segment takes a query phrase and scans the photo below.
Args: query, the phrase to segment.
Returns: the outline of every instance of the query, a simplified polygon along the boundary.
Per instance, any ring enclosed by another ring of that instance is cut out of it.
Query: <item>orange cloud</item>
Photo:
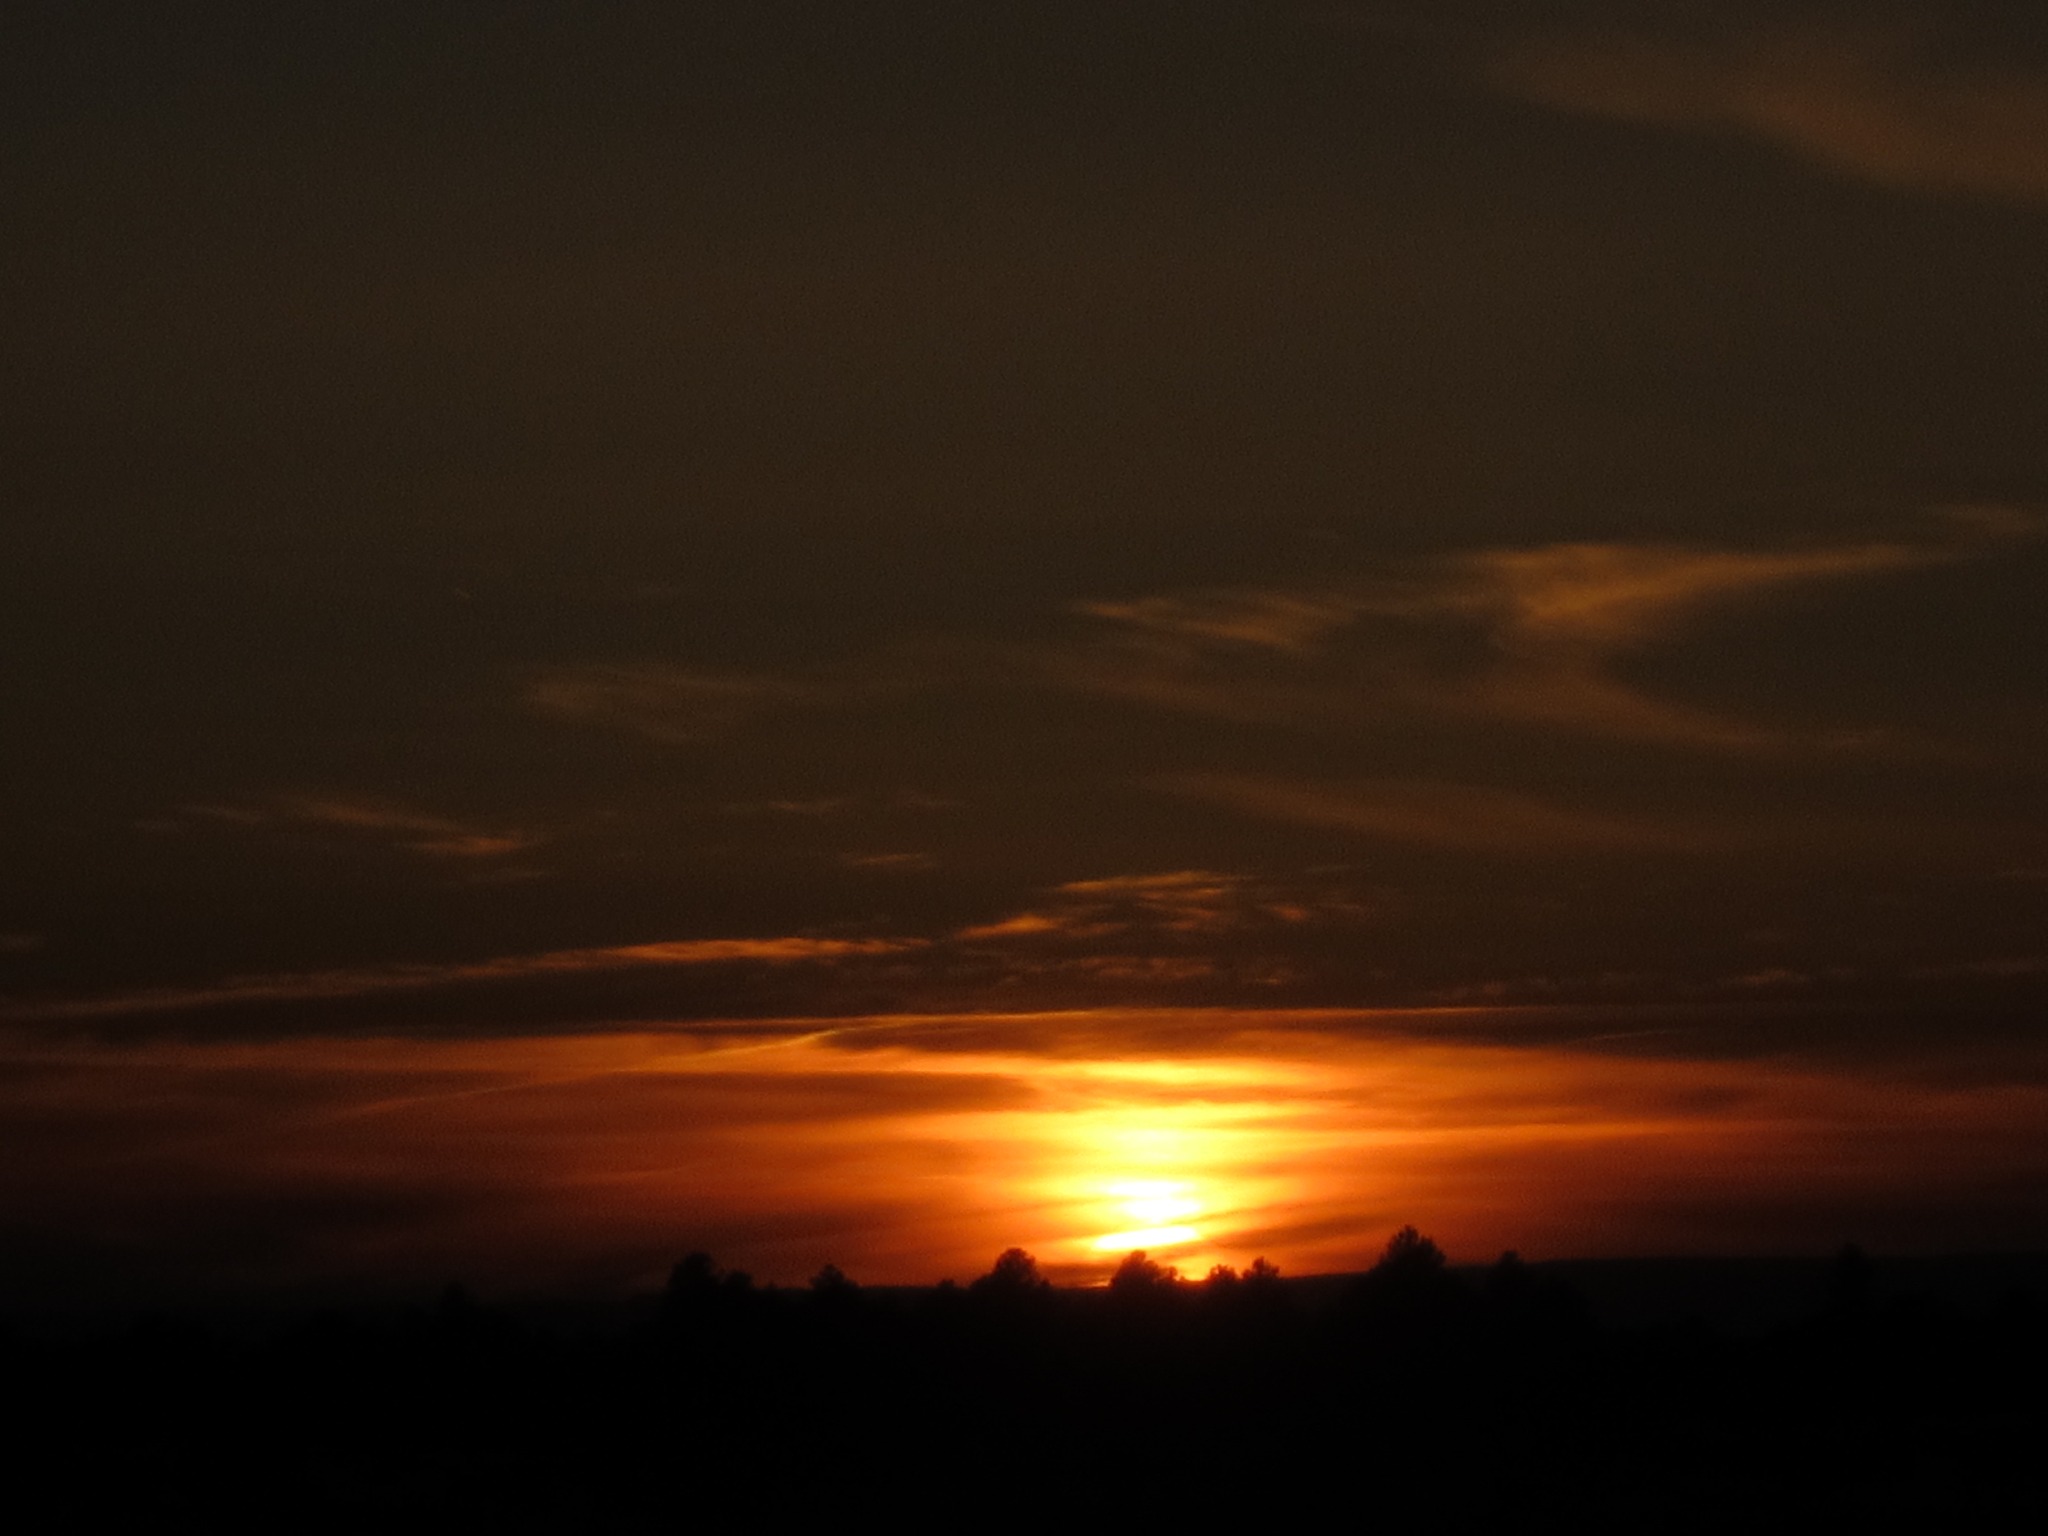
[[[1574,850],[1621,852],[1671,851],[1705,846],[1719,840],[1720,835],[1664,820],[1588,811],[1497,788],[1437,782],[1382,780],[1326,785],[1263,777],[1227,775],[1179,775],[1157,781],[1162,789],[1264,818],[1449,849],[1538,855]]]
[[[1311,653],[1322,639],[1350,624],[1357,615],[1357,600],[1344,595],[1266,591],[1233,592],[1224,591],[1181,596],[1154,597],[1126,602],[1081,604],[1078,611],[1117,623],[1162,642],[1236,646],[1301,654]]]
[[[1672,744],[1743,750],[1846,744],[1841,734],[1793,733],[1657,697],[1612,676],[1611,659],[1676,634],[1697,615],[1788,587],[1875,577],[1951,563],[2038,533],[2041,524],[2028,514],[2002,510],[1990,518],[1947,512],[1939,538],[1772,551],[1747,551],[1678,546],[1581,543],[1483,552],[1454,561],[1433,581],[1392,602],[1397,610],[1462,617],[1487,631],[1497,659],[1493,668],[1453,685],[1427,690],[1438,706]]]
[[[1028,678],[1040,686],[1067,693],[1113,699],[1158,712],[1249,725],[1278,725],[1326,715],[1344,706],[1346,695],[1328,685],[1263,674],[1250,682],[1230,663],[1237,658],[1206,655],[1207,647],[1183,644],[1130,643],[1129,635],[1120,634],[1107,645],[1098,642],[1050,648],[1031,657]],[[1282,653],[1281,659],[1291,662],[1307,658],[1301,653]]]
[[[1066,882],[1047,892],[1047,904],[992,923],[961,929],[954,937],[967,941],[1022,938],[1096,939],[1118,935],[1146,934],[1161,935],[1217,934],[1254,927],[1291,926],[1320,917],[1355,918],[1356,907],[1246,876],[1202,870],[1187,870]],[[1154,961],[1102,956],[1099,964],[1149,967],[1148,976],[1164,974]],[[1179,962],[1184,978],[1198,973]],[[1211,974],[1213,967],[1205,966],[1198,974]]]
[[[927,871],[938,867],[938,862],[932,855],[921,852],[886,852],[863,854],[848,853],[840,856],[840,863],[849,868],[899,872]]]
[[[1026,912],[993,923],[971,926],[960,930],[956,937],[966,940],[996,939],[1066,932],[1069,928],[1059,919],[1042,913]]]
[[[185,1012],[223,1005],[329,1000],[525,978],[648,967],[750,963],[776,965],[831,962],[858,957],[892,954],[922,947],[922,941],[879,939],[851,940],[790,937],[682,940],[608,947],[571,949],[450,964],[409,964],[237,977],[210,986],[162,988],[28,1005],[0,1011],[0,1020],[19,1022]]]
[[[531,849],[542,839],[526,832],[482,829],[455,819],[418,812],[386,801],[288,795],[262,805],[191,805],[180,808],[185,815],[236,826],[255,827],[278,824],[371,834],[388,834],[403,848],[436,857],[463,859],[494,858]]]
[[[544,713],[644,735],[663,742],[691,744],[720,735],[764,711],[805,700],[811,691],[798,681],[769,675],[713,672],[651,663],[555,668],[541,673],[527,688],[528,704]]]
[[[1945,557],[1945,550],[1897,544],[1764,552],[1610,544],[1568,544],[1527,549],[1486,551],[1454,561],[1438,579],[1394,604],[1422,614],[1451,615],[1481,626],[1493,642],[1494,666],[1447,686],[1435,679],[1423,684],[1425,701],[1439,707],[1659,742],[1727,749],[1758,749],[1792,744],[1786,733],[1651,695],[1610,675],[1609,658],[1667,637],[1700,612],[1778,588],[1911,569]]]
[[[1943,558],[1943,551],[1894,543],[1783,551],[1734,551],[1675,546],[1582,543],[1483,552],[1455,562],[1449,579],[1424,599],[1429,605],[1476,614],[1511,648],[1605,652],[1652,641],[1700,609],[1771,588],[1909,569]]]
[[[1619,658],[1680,636],[1701,616],[1805,586],[1875,579],[1978,558],[2042,534],[2044,520],[2028,510],[1998,506],[1941,509],[1917,535],[1854,543],[1773,549],[1582,541],[1449,554],[1317,587],[1214,589],[1077,605],[1091,632],[1043,645],[996,646],[941,639],[893,646],[794,676],[718,673],[656,664],[554,669],[529,685],[528,704],[546,713],[678,744],[702,743],[768,713],[793,709],[861,711],[919,695],[1042,692],[1115,699],[1163,713],[1252,725],[1342,728],[1366,707],[1515,721],[1665,745],[1748,752],[1869,747],[1869,734],[1782,727],[1656,695],[1616,675]],[[845,796],[734,801],[727,811],[823,817],[851,808]]]
[[[1520,43],[1495,53],[1487,68],[1494,81],[1517,95],[1567,111],[1637,122],[1732,132],[1772,144],[1845,176],[1893,187],[2031,202],[2048,198],[2048,79],[2006,66],[1941,60],[1936,37],[1902,29],[1808,29],[1773,29],[1704,44],[1626,36],[1593,36]]]
[[[1477,551],[1354,582],[1348,591],[1208,593],[1088,607],[1086,613],[1119,626],[1119,638],[1058,674],[1066,686],[1118,696],[1166,710],[1244,721],[1334,723],[1371,701],[1386,707],[1519,721],[1663,744],[1745,752],[1868,744],[1851,732],[1796,732],[1657,696],[1614,675],[1618,657],[1673,638],[1703,614],[1795,587],[1881,577],[1975,558],[2041,535],[2043,520],[2024,509],[1991,507],[1943,509],[1934,533],[1913,539],[1774,550],[1589,542]],[[1483,639],[1477,658],[1465,647],[1455,668],[1438,664],[1429,637],[1448,626]],[[1274,662],[1294,669],[1276,676]]]

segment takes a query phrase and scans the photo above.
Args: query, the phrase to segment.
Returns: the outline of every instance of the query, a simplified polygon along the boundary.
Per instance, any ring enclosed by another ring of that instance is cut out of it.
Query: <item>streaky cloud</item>
[[[451,817],[427,813],[388,801],[319,794],[285,794],[268,801],[245,804],[193,804],[180,807],[181,815],[226,826],[253,829],[268,827],[307,828],[386,840],[408,851],[447,859],[490,859],[531,850],[545,839],[526,830],[483,827]]]
[[[1125,935],[1215,936],[1257,928],[1289,927],[1319,920],[1356,920],[1357,906],[1304,884],[1205,870],[1182,870],[1067,881],[1044,892],[1042,904],[1002,919],[961,929],[953,937],[968,942],[1003,940],[1096,940]],[[1097,956],[1103,966],[1120,967],[1127,975],[1165,976],[1163,957]],[[1176,961],[1182,976],[1210,973],[1188,969],[1184,957]]]
[[[1772,26],[1709,40],[1679,40],[1619,32],[1525,40],[1494,49],[1485,69],[1495,83],[1518,96],[1569,112],[1654,125],[1734,133],[1781,148],[1837,174],[1890,188],[2031,203],[2048,200],[2048,77],[2004,62],[1942,60],[1939,30],[1865,24],[1834,26]]]
[[[1510,646],[1610,651],[1657,639],[1702,609],[1777,587],[1887,573],[1922,566],[1945,557],[1945,548],[1890,543],[1769,551],[1607,543],[1572,543],[1482,552],[1455,562],[1447,580],[1427,599],[1447,610],[1476,612]]]
[[[1572,851],[1655,853],[1712,847],[1719,839],[1709,830],[1666,819],[1593,811],[1559,804],[1524,793],[1480,785],[1393,779],[1331,784],[1250,775],[1181,774],[1155,780],[1163,791],[1223,806],[1251,816],[1457,851],[1541,855]]]
[[[1681,638],[1700,618],[1793,589],[1874,580],[1980,559],[2040,537],[2044,522],[2030,509],[1994,505],[1943,508],[1911,536],[1827,545],[1751,549],[1684,544],[1579,541],[1450,553],[1358,577],[1341,587],[1204,592],[1084,606],[1083,613],[1117,626],[1113,637],[1048,674],[1057,684],[1170,712],[1253,724],[1334,726],[1361,707],[1515,723],[1662,746],[1753,754],[1902,747],[1880,732],[1780,726],[1662,696],[1616,675],[1621,658]],[[1438,644],[1447,634],[1474,639],[1447,665]]]
[[[1120,625],[1161,642],[1242,647],[1303,655],[1312,653],[1326,637],[1347,626],[1357,617],[1358,602],[1345,594],[1254,590],[1243,592],[1225,591],[1124,601],[1079,604],[1079,612]]]
[[[23,1004],[0,1011],[0,1022],[21,1022],[108,1019],[134,1015],[183,1013],[227,1005],[322,1001],[612,970],[728,964],[829,964],[846,959],[899,953],[923,947],[922,941],[905,939],[839,939],[786,936],[761,938],[692,939],[617,946],[568,949],[450,964],[401,964],[229,978],[214,985],[158,988]]]
[[[811,690],[801,681],[773,675],[715,671],[649,663],[549,668],[533,679],[526,690],[527,703],[540,713],[638,734],[669,744],[694,744],[719,736],[761,713],[806,700]]]

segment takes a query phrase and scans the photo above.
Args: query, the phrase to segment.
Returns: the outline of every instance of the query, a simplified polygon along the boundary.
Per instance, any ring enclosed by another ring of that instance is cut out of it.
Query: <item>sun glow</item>
[[[1263,1257],[1293,1275],[1360,1267],[1400,1222],[1416,1219],[1453,1255],[1730,1247],[1759,1238],[1721,1226],[1730,1200],[1778,1211],[1822,1169],[1848,1208],[1918,1189],[1931,1209],[1978,1166],[1957,1138],[1958,1098],[1789,1061],[1771,1066],[1389,1035],[1377,1021],[1190,1015],[1167,1040],[1156,1018],[1127,1023],[1158,1056],[1087,1054],[1107,1025],[1059,1018],[890,1020],[801,1031],[744,1020],[712,1031],[441,1041],[354,1039],[103,1045],[83,1055],[14,1055],[45,1075],[0,1072],[0,1112],[54,1114],[21,1083],[74,1082],[76,1136],[123,1126],[121,1175],[79,1172],[56,1192],[79,1210],[116,1212],[145,1232],[220,1219],[215,1205],[127,1177],[128,1168],[191,1166],[209,1179],[207,1201],[269,1202],[283,1186],[382,1191],[395,1167],[430,1172],[460,1218],[390,1217],[423,1274],[457,1273],[480,1256],[545,1285],[560,1253],[660,1254],[694,1244],[776,1283],[797,1283],[829,1261],[866,1284],[973,1278],[1007,1247],[1022,1246],[1061,1284],[1098,1284],[1134,1249],[1192,1276]],[[2048,1147],[2048,1092],[2018,1087],[1969,1091],[1967,1123]],[[374,1269],[387,1250],[349,1230],[324,1238]],[[168,1079],[190,1100],[184,1119],[164,1120],[153,1097]],[[667,1263],[656,1257],[634,1283],[661,1284]],[[0,1186],[0,1218],[28,1196]]]
[[[1094,1239],[1090,1245],[1095,1251],[1107,1253],[1124,1253],[1136,1250],[1154,1251],[1175,1248],[1200,1242],[1202,1233],[1190,1226],[1165,1226],[1105,1234]]]
[[[1127,1252],[1134,1249],[1176,1249],[1202,1240],[1201,1230],[1185,1222],[1203,1213],[1203,1203],[1190,1194],[1191,1186],[1186,1180],[1139,1179],[1110,1184],[1102,1193],[1117,1202],[1122,1216],[1142,1225],[1097,1236],[1089,1245],[1098,1252]]]
[[[1201,1208],[1200,1202],[1188,1196],[1189,1185],[1181,1181],[1155,1180],[1137,1180],[1110,1186],[1105,1192],[1121,1200],[1125,1211],[1140,1221],[1165,1223],[1197,1214]]]

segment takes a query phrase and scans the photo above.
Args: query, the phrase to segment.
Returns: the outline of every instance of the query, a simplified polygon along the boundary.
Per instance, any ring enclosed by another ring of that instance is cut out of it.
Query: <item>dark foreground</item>
[[[570,1328],[496,1312],[453,1290],[437,1307],[400,1316],[321,1314],[242,1339],[167,1318],[63,1344],[16,1339],[0,1353],[11,1400],[26,1422],[7,1437],[6,1484],[17,1509],[55,1499],[53,1529],[665,1531],[776,1528],[798,1520],[959,1528],[1132,1522],[1224,1526],[1719,1529],[1729,1524],[1837,1530],[1917,1518],[1959,1523],[2048,1515],[2048,1314],[2021,1288],[1967,1305],[1909,1291],[1888,1296],[1860,1255],[1809,1268],[1806,1302],[1771,1326],[1731,1330],[1679,1315],[1655,1322],[1605,1320],[1564,1270],[1504,1263],[1485,1274],[1452,1272],[1428,1243],[1406,1238],[1357,1281],[1294,1283],[1263,1272],[1184,1285],[1139,1262],[1105,1292],[1053,1290],[1015,1253],[971,1288],[864,1292],[828,1270],[807,1292],[764,1291],[693,1258],[656,1305]]]

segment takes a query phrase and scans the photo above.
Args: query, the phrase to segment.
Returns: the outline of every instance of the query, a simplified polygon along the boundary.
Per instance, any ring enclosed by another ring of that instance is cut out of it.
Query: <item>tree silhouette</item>
[[[989,1273],[975,1280],[970,1287],[972,1292],[983,1295],[1006,1296],[1022,1296],[1050,1290],[1050,1283],[1040,1273],[1036,1259],[1029,1253],[1017,1246],[1002,1251]]]
[[[720,1273],[710,1254],[700,1250],[692,1252],[672,1268],[665,1295],[670,1302],[679,1303],[708,1296],[719,1285]]]
[[[1525,1309],[1536,1287],[1535,1276],[1514,1249],[1504,1251],[1495,1265],[1487,1274],[1483,1283],[1485,1297],[1489,1304],[1501,1310],[1512,1312]]]
[[[860,1311],[860,1287],[835,1265],[828,1263],[820,1268],[810,1280],[808,1302],[814,1317],[829,1330],[837,1332],[847,1328]]]
[[[835,1265],[827,1263],[810,1279],[810,1289],[816,1295],[823,1297],[851,1296],[860,1288]]]
[[[699,1336],[724,1332],[753,1311],[760,1300],[750,1275],[743,1271],[723,1271],[706,1252],[694,1251],[673,1267],[661,1301],[662,1324],[671,1330]]]
[[[1278,1284],[1279,1270],[1262,1257],[1241,1273],[1227,1264],[1213,1267],[1200,1288],[1204,1312],[1223,1335],[1248,1344],[1270,1333],[1269,1325],[1287,1310],[1287,1295]]]
[[[1402,1227],[1387,1243],[1378,1261],[1360,1280],[1353,1294],[1354,1310],[1370,1331],[1390,1336],[1417,1337],[1438,1333],[1453,1319],[1467,1299],[1460,1283],[1449,1272],[1446,1257],[1440,1248],[1411,1225]]]
[[[1179,1285],[1180,1277],[1177,1268],[1160,1264],[1150,1259],[1142,1249],[1129,1254],[1120,1263],[1108,1283],[1112,1294],[1129,1297],[1147,1297],[1173,1293]]]
[[[1447,1264],[1446,1256],[1432,1240],[1424,1236],[1412,1225],[1405,1225],[1390,1238],[1374,1268],[1374,1273],[1416,1277],[1444,1272]]]

